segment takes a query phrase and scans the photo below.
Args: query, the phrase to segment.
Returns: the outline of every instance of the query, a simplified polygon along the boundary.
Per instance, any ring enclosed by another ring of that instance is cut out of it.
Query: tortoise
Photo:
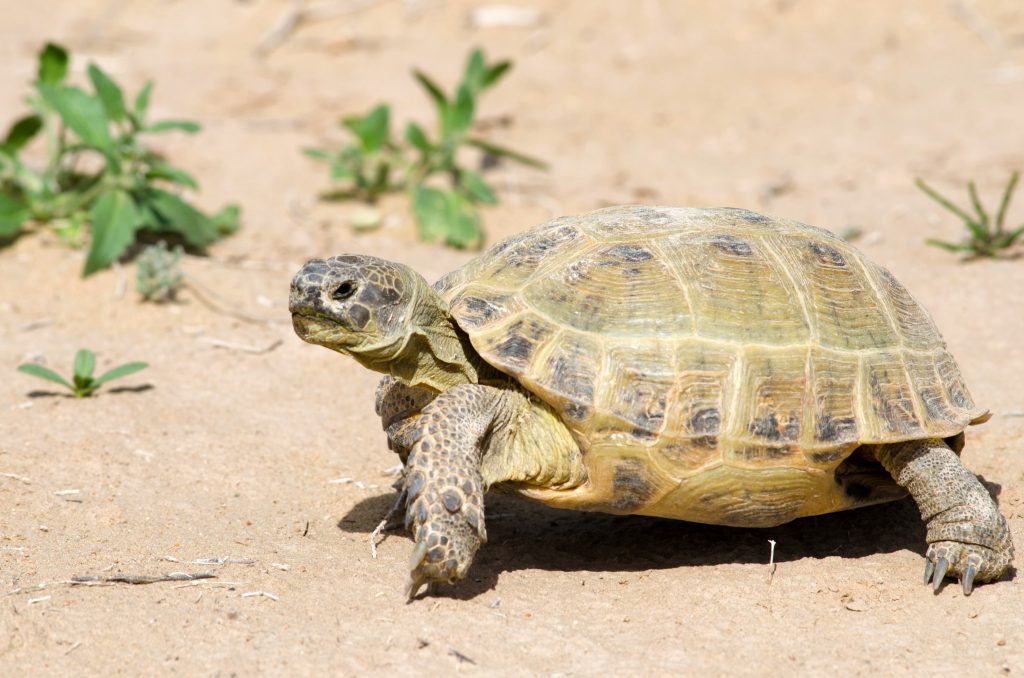
[[[997,579],[1009,569],[1014,550],[1007,524],[985,487],[959,460],[966,427],[990,416],[974,402],[930,315],[889,272],[825,229],[742,210],[622,206],[554,219],[496,245],[432,286],[406,265],[352,253],[307,262],[290,283],[290,309],[296,334],[384,374],[375,399],[390,446],[404,461],[405,524],[416,538],[405,591],[411,600],[424,584],[463,580],[485,536],[484,493],[493,487],[556,507],[621,514],[639,514],[730,526],[769,527],[800,518],[913,496],[927,525],[924,581],[938,591],[945,577],[959,577],[965,595],[979,582]]]

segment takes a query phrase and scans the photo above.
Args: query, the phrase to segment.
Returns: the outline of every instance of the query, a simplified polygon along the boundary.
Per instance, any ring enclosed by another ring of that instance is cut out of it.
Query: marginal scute
[[[657,490],[647,478],[644,464],[636,459],[626,459],[615,467],[612,485],[614,490],[610,508],[629,514],[646,505]]]
[[[459,320],[460,325],[470,331],[483,331],[492,324],[500,321],[522,310],[523,306],[516,294],[508,292],[497,292],[484,287],[475,287],[471,286],[462,290],[451,302],[451,311]]]

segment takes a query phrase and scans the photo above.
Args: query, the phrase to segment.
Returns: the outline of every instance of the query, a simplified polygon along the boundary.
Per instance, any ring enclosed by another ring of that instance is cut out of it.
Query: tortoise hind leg
[[[502,405],[502,391],[491,387],[476,385],[461,385],[441,393],[423,409],[410,439],[414,440],[406,465],[405,487],[407,494],[406,527],[412,529],[416,543],[410,562],[410,574],[405,591],[411,601],[423,585],[438,582],[453,583],[464,578],[480,545],[486,541],[484,518],[484,484],[481,472],[483,447]]]
[[[943,440],[931,439],[871,447],[877,459],[901,486],[907,489],[914,499],[928,527],[927,540],[929,546],[926,556],[925,583],[932,582],[936,592],[946,575],[960,578],[965,595],[970,595],[975,580],[981,582],[997,579],[1009,569],[1013,554],[1013,544],[1007,524],[992,498],[974,474],[964,467],[956,453]]]

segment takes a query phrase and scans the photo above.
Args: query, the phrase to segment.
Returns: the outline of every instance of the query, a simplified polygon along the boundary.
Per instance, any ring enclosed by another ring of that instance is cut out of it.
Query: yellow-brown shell
[[[832,469],[858,445],[954,435],[986,415],[974,403],[932,319],[899,282],[848,243],[823,230],[738,209],[696,209],[625,206],[557,219],[504,241],[436,285],[481,356],[555,408],[587,451],[645,450],[639,462],[658,466],[662,476],[677,480],[718,465],[762,470],[782,467]]]

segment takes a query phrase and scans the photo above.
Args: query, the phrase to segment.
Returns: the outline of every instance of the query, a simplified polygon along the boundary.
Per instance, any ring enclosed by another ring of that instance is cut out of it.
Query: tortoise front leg
[[[388,447],[400,456],[401,461],[405,463],[415,438],[417,420],[422,409],[435,398],[436,394],[423,389],[408,386],[392,376],[385,376],[377,387],[375,409],[382,422],[382,426],[388,436]]]
[[[441,393],[423,409],[411,438],[415,440],[406,464],[405,489],[407,493],[406,527],[412,529],[416,543],[410,562],[410,576],[405,586],[410,601],[424,584],[439,582],[453,583],[464,578],[480,545],[486,541],[484,518],[484,485],[481,473],[483,443],[491,429],[505,392],[491,387],[476,385],[460,385]]]
[[[996,579],[1008,570],[1013,556],[1012,538],[1005,520],[992,498],[974,474],[964,467],[956,453],[943,440],[933,439],[878,446],[872,448],[876,457],[899,484],[910,492],[928,526],[925,583],[931,582],[936,592],[947,575],[960,578],[965,595],[970,595],[975,580],[982,582]]]

